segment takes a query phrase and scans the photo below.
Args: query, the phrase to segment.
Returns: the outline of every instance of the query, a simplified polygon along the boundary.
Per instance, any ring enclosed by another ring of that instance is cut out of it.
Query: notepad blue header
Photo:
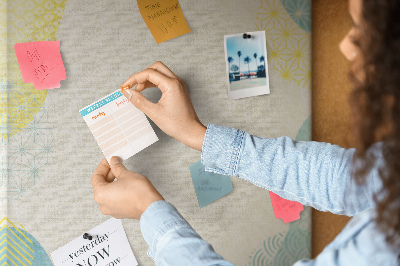
[[[81,110],[80,113],[83,116],[85,116],[98,109],[103,106],[120,97],[124,95],[119,91],[116,91],[110,95],[87,107]]]

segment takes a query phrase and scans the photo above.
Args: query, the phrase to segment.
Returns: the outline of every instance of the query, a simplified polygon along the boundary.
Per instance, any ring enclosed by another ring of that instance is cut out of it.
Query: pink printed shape
[[[66,79],[66,73],[60,51],[60,41],[40,41],[38,42],[16,43],[14,47],[16,55],[20,68],[23,79],[25,83],[33,83],[36,90],[59,88],[60,86],[60,81]]]
[[[300,219],[300,213],[304,210],[304,206],[298,202],[287,200],[281,197],[270,191],[269,192],[275,216],[277,219],[281,219],[286,223],[292,222],[297,220]]]

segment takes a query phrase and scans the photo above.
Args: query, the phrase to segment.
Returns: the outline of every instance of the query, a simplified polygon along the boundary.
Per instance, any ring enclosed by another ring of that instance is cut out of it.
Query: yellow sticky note
[[[191,31],[185,19],[180,6],[178,0],[137,0],[139,10],[144,20],[152,34],[154,38],[158,44],[160,43],[185,34]]]

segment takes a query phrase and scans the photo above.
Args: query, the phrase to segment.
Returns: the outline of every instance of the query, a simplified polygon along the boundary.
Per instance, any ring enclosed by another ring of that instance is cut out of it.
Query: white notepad
[[[156,135],[144,113],[138,109],[118,90],[89,105],[79,111],[92,133],[108,162],[112,156],[117,156],[124,160],[128,158],[154,143],[159,139]]]

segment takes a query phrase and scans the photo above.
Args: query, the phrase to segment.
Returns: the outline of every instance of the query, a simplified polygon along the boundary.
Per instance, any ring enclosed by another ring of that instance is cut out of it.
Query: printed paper
[[[108,162],[112,156],[117,156],[124,160],[128,158],[159,140],[144,113],[138,109],[118,90],[111,94],[80,110],[80,113],[87,124]]]
[[[232,183],[230,178],[231,177],[215,173],[205,171],[205,167],[199,161],[189,166],[196,194],[199,204],[200,208],[205,206],[227,194],[233,190]]]
[[[155,1],[147,0],[137,0],[139,10],[147,26],[158,44],[160,43],[190,32],[191,31],[185,19],[180,6],[178,0],[159,0]]]
[[[60,81],[66,79],[66,74],[60,51],[60,41],[40,41],[38,42],[16,43],[14,47],[16,55],[20,68],[23,79],[25,83],[33,83],[36,90],[59,88],[60,86]]]
[[[87,232],[83,232],[80,236],[57,250],[51,253],[52,259],[55,266],[83,266],[94,265],[98,266],[125,265],[136,266],[138,264],[130,246],[121,221],[114,218],[111,218],[98,226]],[[92,240],[84,239],[83,236],[84,233],[88,233],[93,236]]]

